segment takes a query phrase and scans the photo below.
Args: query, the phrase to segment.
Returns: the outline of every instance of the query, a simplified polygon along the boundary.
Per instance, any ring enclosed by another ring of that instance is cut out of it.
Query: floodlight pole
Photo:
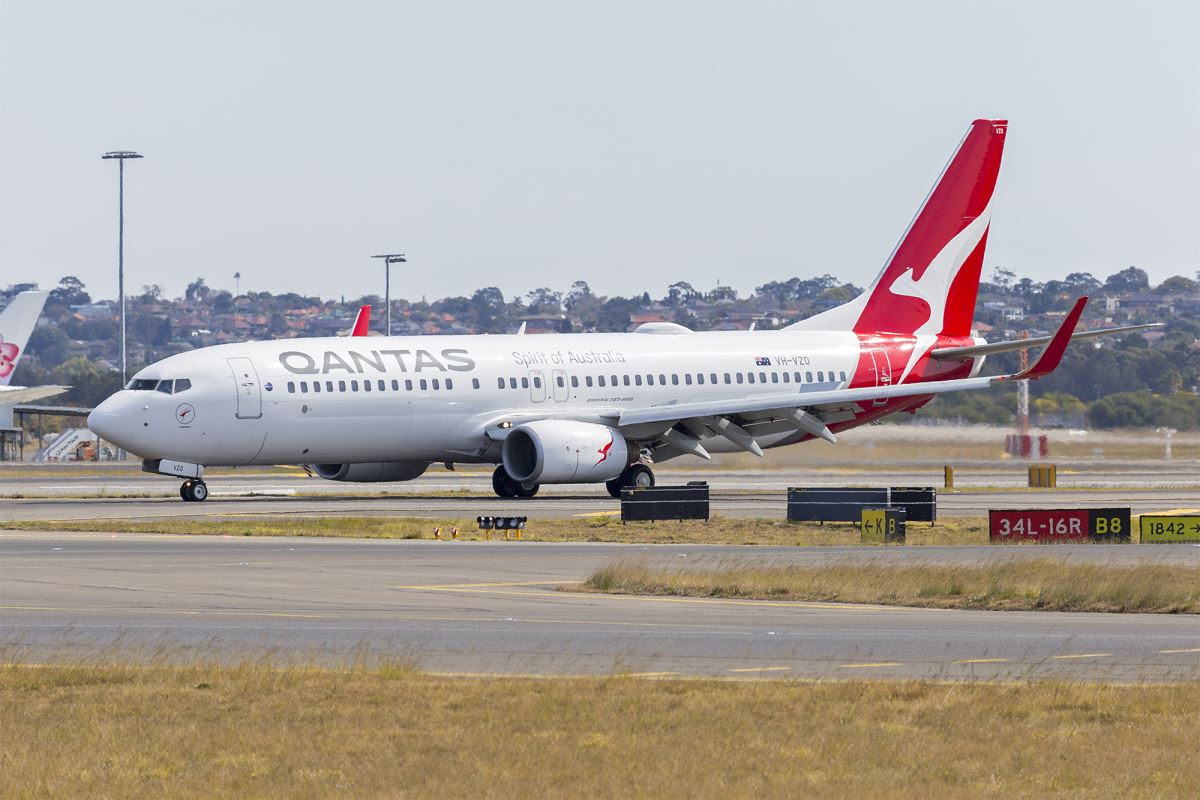
[[[140,159],[144,157],[134,151],[111,151],[103,154],[102,159],[108,160],[113,159],[118,160],[119,166],[119,234],[118,257],[118,276],[120,344],[120,355],[122,379],[121,387],[124,387],[127,381],[126,329],[126,302],[124,286],[123,253],[123,229],[124,225],[123,202],[123,167],[125,159]]]
[[[394,254],[381,254],[372,256],[372,258],[379,258],[384,260],[385,266],[385,301],[386,335],[391,336],[392,331],[391,316],[390,293],[390,266],[394,263],[406,263],[406,258],[404,254]]]

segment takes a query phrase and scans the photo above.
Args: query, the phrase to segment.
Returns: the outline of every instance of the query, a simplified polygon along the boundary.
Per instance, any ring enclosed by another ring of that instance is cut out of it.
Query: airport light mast
[[[118,256],[118,285],[119,301],[120,355],[122,381],[121,385],[123,389],[128,379],[127,372],[126,341],[126,302],[124,286],[123,251],[123,230],[124,224],[123,201],[123,179],[124,159],[140,159],[144,156],[132,151],[108,151],[101,158],[105,160],[118,160],[119,166],[119,233]]]
[[[385,297],[386,335],[390,336],[392,332],[390,296],[390,266],[394,263],[406,263],[406,258],[404,254],[393,254],[385,254],[373,255],[372,258],[383,259],[385,266]]]

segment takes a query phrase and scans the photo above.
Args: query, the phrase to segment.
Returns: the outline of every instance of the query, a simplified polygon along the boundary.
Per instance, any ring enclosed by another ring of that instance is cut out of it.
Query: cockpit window
[[[190,389],[192,384],[190,379],[163,379],[135,378],[126,385],[125,389],[136,391],[147,391],[156,390],[165,394],[176,394]]]

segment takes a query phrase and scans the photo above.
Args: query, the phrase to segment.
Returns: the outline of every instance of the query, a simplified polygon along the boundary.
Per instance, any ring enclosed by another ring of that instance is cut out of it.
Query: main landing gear
[[[208,490],[204,481],[197,479],[188,479],[180,486],[180,496],[184,501],[195,502],[202,502],[208,498]]]
[[[492,478],[493,489],[499,497],[510,498],[531,498],[536,495],[540,487],[538,484],[526,485],[512,479],[505,470],[503,465],[499,465],[494,472]]]
[[[641,463],[635,463],[630,465],[615,479],[606,482],[606,488],[612,497],[619,499],[623,488],[647,488],[655,486],[655,479],[653,473],[649,467]]]

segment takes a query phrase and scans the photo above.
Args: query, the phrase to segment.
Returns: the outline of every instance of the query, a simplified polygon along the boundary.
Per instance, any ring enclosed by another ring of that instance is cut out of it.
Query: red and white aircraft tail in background
[[[14,411],[17,404],[24,404],[62,394],[70,387],[64,386],[47,386],[25,387],[10,385],[16,368],[43,308],[48,293],[41,291],[26,291],[15,295],[0,314],[0,428],[12,428]]]
[[[369,336],[371,306],[368,304],[360,306],[349,336],[358,337],[364,337]]]
[[[98,435],[144,457],[146,469],[186,478],[180,496],[191,501],[208,496],[202,476],[205,465],[311,464],[324,479],[365,482],[410,480],[435,462],[496,463],[492,484],[500,496],[531,497],[541,484],[604,482],[615,496],[623,486],[653,484],[652,463],[686,455],[738,450],[763,455],[764,450],[817,438],[836,443],[836,433],[899,411],[914,411],[937,394],[1044,376],[1057,366],[1070,339],[1114,331],[1073,333],[1087,299],[1080,297],[1053,337],[988,344],[969,335],[1007,127],[1004,120],[976,120],[968,131],[878,277],[853,301],[778,331],[695,332],[673,323],[644,324],[632,333],[342,338],[288,340],[221,345],[170,357],[146,368],[92,413],[88,424]],[[1047,345],[1032,366],[1017,374],[978,378],[986,354]]]

